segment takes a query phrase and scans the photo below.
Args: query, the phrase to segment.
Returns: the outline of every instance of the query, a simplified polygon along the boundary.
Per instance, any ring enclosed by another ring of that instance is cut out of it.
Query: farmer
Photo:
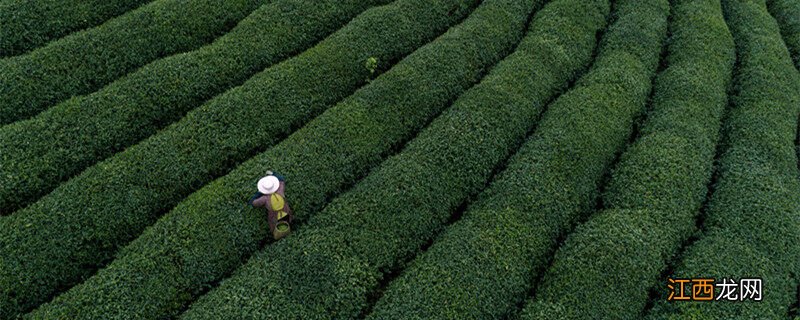
[[[292,220],[292,212],[288,204],[285,199],[285,189],[286,183],[283,177],[268,170],[267,175],[260,179],[257,183],[258,192],[251,198],[250,203],[253,207],[263,207],[267,209],[268,215],[267,215],[270,231],[275,240],[281,239],[290,233],[290,224]]]

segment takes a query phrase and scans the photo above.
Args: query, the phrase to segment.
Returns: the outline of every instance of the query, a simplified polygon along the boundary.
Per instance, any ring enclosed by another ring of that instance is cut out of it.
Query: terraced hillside
[[[0,319],[793,319],[800,314],[800,0],[123,0],[106,1],[0,0]],[[281,174],[294,216],[289,237],[273,240],[265,209],[248,205],[257,183],[270,170]],[[742,285],[733,300],[722,284],[748,278],[761,280],[758,300]],[[682,292],[674,290],[675,279],[712,279],[711,291],[694,281]]]

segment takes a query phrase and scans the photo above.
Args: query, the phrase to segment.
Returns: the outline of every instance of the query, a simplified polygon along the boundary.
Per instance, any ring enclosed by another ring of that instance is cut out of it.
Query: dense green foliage
[[[372,316],[377,319],[398,317],[419,307],[413,302],[431,299],[433,306],[443,305],[445,312],[434,314],[433,318],[501,318],[513,312],[515,305],[524,300],[538,272],[547,264],[547,256],[555,249],[557,237],[584,211],[591,207],[603,173],[632,131],[634,118],[643,111],[650,88],[650,81],[658,64],[661,44],[666,33],[666,18],[669,11],[667,1],[617,1],[615,9],[615,21],[606,31],[595,66],[573,89],[558,99],[549,107],[534,134],[511,160],[507,168],[466,212],[463,218],[445,231],[424,254],[412,263],[396,281],[391,284]],[[390,239],[394,241],[409,241],[404,239]]]
[[[536,14],[529,31],[514,54],[500,63],[489,77],[469,93],[470,100],[462,99],[463,106],[457,104],[452,112],[460,117],[469,116],[464,122],[470,124],[462,130],[475,130],[463,138],[494,141],[487,146],[489,151],[499,143],[507,154],[506,144],[522,140],[535,122],[545,104],[577,74],[590,63],[597,40],[597,33],[605,27],[610,8],[609,2],[604,0],[554,0]],[[429,250],[420,256],[404,270],[402,275],[390,284],[368,318],[373,319],[495,319],[507,314],[524,297],[527,290],[526,282],[516,272],[501,272],[514,286],[501,285],[507,280],[486,279],[485,275],[493,268],[485,263],[495,264],[501,269],[516,263],[528,264],[524,259],[518,260],[514,257],[498,257],[486,253],[487,233],[505,233],[502,228],[509,216],[490,217],[475,215],[469,210],[462,219],[444,233]],[[497,161],[500,154],[495,153],[493,161]],[[455,109],[460,107],[464,110],[456,113]],[[476,216],[486,220],[477,221]]]
[[[516,39],[514,25],[494,27],[490,33],[472,35],[473,29],[486,28],[487,22],[471,17],[466,23],[417,51],[369,85],[318,118],[280,144],[190,197],[126,248],[109,267],[37,311],[35,315],[47,318],[80,315],[88,318],[112,315],[169,315],[237,266],[258,247],[266,235],[264,212],[246,207],[246,200],[255,191],[254,182],[268,169],[274,169],[289,178],[289,198],[298,218],[304,218],[324,204],[327,198],[365,174],[387,154],[404,142],[479,78],[483,70],[509,51]],[[180,170],[176,175],[158,166],[151,178],[183,181],[186,185],[171,186],[186,191],[223,160],[232,149],[215,150],[214,142],[242,149],[281,139],[282,121],[272,121],[290,116],[294,106],[277,106],[272,113],[253,107],[248,131],[228,130],[221,135],[210,134],[216,126],[202,128],[209,118],[195,117],[197,110],[186,118],[196,125],[183,127],[183,121],[106,163],[110,169],[103,176],[114,178],[121,173],[128,189],[147,182],[138,179],[149,163],[157,165],[156,160],[134,160],[142,156],[163,153],[184,143],[193,145],[180,152],[173,160],[198,172]],[[412,38],[437,30],[465,15],[476,3],[472,1],[441,2],[434,6],[426,0],[402,0],[391,5],[370,10],[355,20],[342,32],[362,34],[364,29],[386,30],[396,42],[379,42],[390,35],[382,34],[362,39],[371,52],[378,52],[382,58],[390,57],[394,46],[414,44]],[[169,189],[138,187],[136,191],[144,196],[139,201],[152,211],[144,214],[154,216],[162,205],[146,202]],[[117,227],[121,237],[132,225],[116,223],[120,216],[114,213],[139,203],[129,202],[107,212],[102,225]],[[354,65],[363,69],[349,72],[366,77],[364,58]],[[355,58],[369,55],[336,50],[345,57]],[[231,117],[230,127],[243,124],[240,117]],[[236,105],[220,110],[219,115],[231,114]],[[346,62],[336,58],[331,66],[340,67]],[[168,203],[181,197],[157,197]],[[135,210],[125,220],[137,219]],[[320,94],[333,92],[320,86]],[[110,204],[129,201],[114,198]],[[357,40],[349,37],[339,37],[341,31],[333,38]],[[309,101],[306,96],[289,100]],[[193,180],[181,180],[182,173]],[[524,13],[517,25],[524,24]]]
[[[113,19],[99,26],[72,34],[26,54],[0,60],[0,125],[6,124],[33,116],[54,104],[74,96],[91,92],[153,60],[175,53],[196,48],[229,30],[240,20],[267,0],[157,0]]]
[[[302,319],[331,318],[352,318],[365,311],[368,292],[375,288],[380,273],[392,268],[404,256],[412,253],[440,227],[451,211],[471,192],[484,183],[501,158],[513,151],[515,141],[521,138],[529,124],[504,110],[496,114],[486,92],[505,92],[496,74],[516,71],[510,66],[495,68],[477,88],[467,92],[429,126],[397,156],[392,157],[349,192],[337,198],[322,212],[312,217],[308,224],[300,227],[295,235],[268,247],[266,251],[255,256],[230,279],[191,308],[186,317],[214,318],[265,317],[276,314]],[[496,35],[521,33],[527,17],[523,13],[530,10],[533,1],[508,1],[494,0],[485,2],[451,39],[474,38],[492,42],[507,38]],[[519,134],[510,134],[496,127],[514,126]],[[503,103],[514,98],[513,93],[497,96]],[[450,45],[464,46],[450,39]],[[443,69],[436,68],[435,75]]]
[[[0,273],[0,303],[16,306],[0,308],[6,310],[24,310],[81,279],[112,258],[118,247],[128,242],[184,196],[270,143],[275,142],[363,84],[370,74],[363,64],[368,57],[380,57],[381,61],[393,61],[422,45],[465,16],[478,1],[442,1],[435,6],[423,0],[405,0],[386,6],[372,9],[311,50],[266,70],[249,81],[191,112],[185,119],[145,142],[126,151],[108,161],[95,166],[61,186],[37,203],[0,220],[0,254],[4,259]],[[354,2],[339,2],[340,6],[363,6]],[[292,20],[294,15],[275,12]],[[308,2],[318,7],[320,1]],[[470,77],[458,81],[475,81]],[[29,232],[34,225],[38,232]],[[483,64],[472,67],[481,70]]]
[[[98,25],[108,19],[151,1],[152,0],[122,0],[118,1],[96,0],[74,0],[70,1],[56,0],[8,0],[0,2],[0,58],[8,56],[20,54],[40,46],[52,40],[66,35],[74,31]]]
[[[200,300],[185,314],[186,318],[238,317],[247,314],[261,315],[276,314],[313,318],[326,314],[346,318],[364,311],[367,295],[373,293],[379,279],[397,269],[438,231],[443,227],[451,212],[470,195],[476,194],[504,158],[512,152],[532,124],[535,112],[527,113],[527,119],[517,119],[513,102],[501,108],[491,102],[492,97],[501,97],[504,102],[522,88],[508,87],[509,91],[502,91],[509,79],[498,72],[516,70],[511,63],[504,68],[502,63],[485,81],[459,99],[455,105],[418,136],[401,154],[388,160],[352,190],[335,200],[294,236],[272,246],[252,259],[231,278]],[[628,107],[628,123],[642,106],[647,95],[648,79],[646,70],[643,77],[645,90],[639,90],[641,105]],[[653,40],[651,69],[655,69],[661,39],[656,35]],[[549,138],[560,140],[553,127],[557,121],[545,120]],[[503,218],[489,217],[483,224],[502,224]],[[652,24],[654,16],[650,16],[647,21]],[[441,278],[429,285],[448,279]],[[662,16],[663,32],[666,24]],[[502,259],[492,263],[503,264]],[[454,250],[448,256],[458,253]]]
[[[719,179],[712,194],[704,224],[705,233],[687,249],[673,277],[762,277],[764,282],[763,301],[748,301],[733,303],[667,303],[660,300],[651,312],[652,318],[740,319],[771,319],[788,318],[789,306],[795,302],[800,263],[800,186],[794,143],[800,106],[800,75],[794,68],[787,49],[782,41],[777,24],[769,14],[763,0],[723,0],[723,6],[726,19],[735,39],[739,65],[736,75],[733,105],[724,128],[724,150],[719,162]]]
[[[800,69],[800,1],[792,0],[767,0],[768,10],[777,21],[781,30],[784,41],[791,53],[797,68]]]
[[[0,319],[278,319],[780,319],[800,317],[800,0],[112,0],[0,0]],[[667,302],[669,278],[763,278],[763,302]],[[295,215],[291,235],[276,242],[270,235],[265,209],[248,205],[258,180],[272,169],[288,180],[287,197]]]
[[[0,190],[0,214],[6,214],[31,203],[48,193],[63,181],[79,173],[89,166],[151,135],[204,101],[229,88],[239,84],[266,67],[311,46],[340,27],[359,12],[374,4],[388,3],[388,0],[344,1],[277,0],[260,7],[230,32],[210,45],[189,53],[177,55],[156,61],[92,94],[72,99],[58,105],[32,119],[0,128],[0,176],[4,177]],[[356,66],[370,46],[363,46],[353,57],[348,57],[350,69],[341,64],[339,72],[325,74],[320,70],[318,75],[328,75],[334,79],[329,80],[330,98],[342,97],[352,92],[365,79],[363,75],[344,72],[364,66]],[[259,105],[248,97],[257,93],[271,81],[289,75],[273,72],[268,80],[256,80],[262,87],[244,86],[217,100],[225,100],[230,109]],[[297,68],[296,74],[310,69],[299,61],[281,70]],[[310,82],[315,73],[295,77],[293,84]],[[348,33],[350,38],[363,37],[364,29]],[[320,55],[315,62],[331,64],[326,55]],[[411,47],[402,47],[405,53],[422,44]],[[294,97],[276,90],[273,94]],[[368,36],[375,37],[382,33],[371,32]],[[278,100],[270,97],[261,101]],[[399,42],[394,45],[402,46],[406,42]],[[413,35],[422,39],[424,34]],[[432,31],[427,38],[435,36]],[[381,42],[376,39],[369,44]],[[344,38],[337,43],[346,43]]]
[[[727,104],[727,94],[735,58],[733,39],[724,21],[720,0],[676,0],[673,4],[667,68],[655,79],[653,106],[637,141],[622,155],[604,195],[606,210],[595,214],[571,234],[556,254],[536,293],[537,308],[562,310],[561,316],[566,319],[639,319],[648,301],[650,290],[661,285],[660,277],[670,259],[695,230],[695,218],[704,202],[713,171],[713,163],[723,114]]]
[[[800,72],[800,1],[790,0],[768,0],[767,3],[769,12],[778,22],[784,41],[788,48],[793,58],[796,67]],[[800,159],[800,133],[796,141],[798,159]],[[800,296],[798,296],[798,308],[800,311]],[[800,161],[798,161],[798,168],[800,168]],[[800,293],[800,286],[798,290]],[[800,119],[797,121],[800,123]]]

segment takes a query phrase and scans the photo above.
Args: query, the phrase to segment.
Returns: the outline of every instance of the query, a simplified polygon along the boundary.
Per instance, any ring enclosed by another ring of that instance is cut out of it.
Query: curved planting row
[[[91,0],[66,1],[60,0],[8,0],[0,2],[0,58],[20,54],[45,44],[51,40],[59,38],[77,30],[94,26],[110,18],[119,15],[152,0],[123,0],[119,1]]]
[[[517,20],[488,23],[478,15],[417,51],[389,71],[273,148],[191,196],[118,254],[113,262],[95,276],[34,312],[35,317],[65,317],[102,318],[110,315],[158,317],[174,315],[184,305],[231,271],[258,248],[266,236],[264,212],[247,207],[246,201],[254,191],[254,183],[268,169],[278,170],[290,179],[289,196],[298,218],[302,220],[324,204],[327,198],[353,182],[426,123],[480,77],[482,71],[511,49],[525,21],[525,8]],[[279,128],[293,110],[281,107],[269,112],[262,107],[252,107],[252,123],[242,123],[242,117],[232,116],[227,131],[211,126],[184,126],[182,122],[105,164],[116,169],[105,172],[108,179],[122,173],[130,183],[147,184],[136,175],[149,168],[147,163],[159,166],[153,177],[162,180],[181,179],[153,160],[141,161],[139,157],[161,153],[174,155],[177,161],[188,168],[177,173],[194,177],[175,187],[187,191],[210,172],[220,172],[211,165],[223,166],[227,157],[240,157],[259,144],[269,145],[291,128]],[[382,30],[393,33],[366,37],[364,47],[384,58],[394,53],[380,51],[415,41],[408,38],[439,29],[456,17],[463,16],[476,3],[472,1],[439,2],[436,6],[425,0],[402,0],[391,5],[369,11],[352,22],[345,30],[365,35],[364,30]],[[319,94],[336,92],[326,84],[306,79],[306,86],[296,86],[293,90],[321,90]],[[206,123],[209,118],[195,118],[201,109],[187,116],[188,123]],[[350,57],[369,56],[369,52],[359,54],[338,46],[341,54]],[[168,191],[138,187],[137,191],[153,195]],[[102,225],[112,224],[118,217],[111,210]],[[314,76],[329,79],[337,74],[325,75],[321,64]],[[231,113],[238,104],[218,113],[217,120]],[[310,101],[321,96],[301,96],[291,100]],[[147,204],[154,216],[161,204]],[[366,78],[368,74],[355,69],[348,72]],[[181,148],[182,143],[192,145],[172,154],[170,148]],[[115,224],[121,235],[128,225]],[[364,68],[364,58],[352,67]],[[337,69],[346,62],[334,59]],[[215,151],[215,142],[227,147]],[[394,38],[393,45],[380,39]],[[354,39],[337,35],[331,39]],[[157,196],[167,203],[174,199]],[[253,129],[241,131],[236,125]],[[135,210],[129,219],[136,219]],[[132,171],[122,169],[132,165]]]
[[[725,149],[719,161],[719,180],[711,197],[704,225],[707,229],[702,237],[688,248],[672,277],[681,278],[711,277],[719,281],[723,278],[745,278],[758,277],[763,279],[763,301],[700,303],[682,303],[659,301],[651,314],[652,318],[743,319],[771,319],[788,318],[789,307],[797,300],[796,292],[800,270],[800,183],[794,146],[800,102],[800,76],[793,67],[788,51],[781,40],[778,26],[768,13],[763,0],[723,0],[723,6],[727,21],[736,41],[739,66],[736,76],[736,93],[733,99],[734,105],[723,128],[725,133]]]
[[[723,17],[719,0],[673,0],[668,66],[656,79],[653,107],[637,141],[623,154],[604,196],[607,210],[596,213],[587,222],[576,229],[559,249],[536,292],[535,308],[539,310],[558,310],[561,317],[571,319],[639,319],[648,301],[650,290],[661,284],[660,276],[683,242],[695,232],[695,221],[708,191],[723,112],[727,105],[727,94],[735,58],[734,42]],[[550,314],[542,313],[543,318],[553,319]]]
[[[784,41],[791,53],[797,68],[800,69],[800,1],[792,0],[768,0],[767,3],[769,11],[779,24]]]
[[[784,41],[788,48],[793,58],[796,67],[800,72],[800,1],[788,0],[767,0],[768,9],[771,14],[778,22]],[[798,157],[800,160],[800,135],[798,135],[796,142],[797,152]],[[800,295],[798,297],[798,309],[800,309]],[[800,161],[798,161],[798,168],[800,168]],[[800,288],[797,289],[800,293]]]
[[[623,147],[633,128],[633,121],[644,108],[659,59],[660,48],[667,29],[668,1],[640,1],[625,0],[615,2],[616,21],[607,29],[594,67],[574,88],[554,102],[545,113],[536,132],[511,160],[507,168],[465,213],[463,218],[448,229],[389,286],[370,317],[375,319],[402,318],[407,314],[434,319],[443,318],[478,319],[507,317],[526,296],[538,273],[544,268],[560,234],[593,205],[602,175],[618,150]]]
[[[8,214],[37,200],[54,189],[63,181],[79,173],[89,166],[154,133],[204,101],[243,81],[268,66],[303,50],[331,33],[369,6],[389,2],[388,0],[346,1],[275,0],[259,8],[230,32],[210,45],[189,53],[177,55],[156,61],[94,93],[66,101],[31,119],[0,128],[0,175],[3,179],[0,189],[0,214]],[[347,74],[342,81],[361,83],[365,77],[361,74]],[[336,82],[346,92],[352,92],[357,86]],[[427,38],[421,33],[418,38],[431,39],[441,27],[427,34]],[[244,100],[236,102],[253,106],[254,101]],[[363,57],[348,57],[349,61]],[[238,96],[253,94],[239,92]],[[407,52],[413,47],[402,47]]]
[[[118,247],[127,243],[183,197],[254,153],[275,142],[332,104],[356,90],[371,75],[364,64],[368,57],[379,57],[380,61],[393,61],[420,46],[466,15],[478,1],[448,1],[433,5],[421,0],[403,0],[396,3],[367,11],[343,29],[307,52],[266,70],[246,83],[214,99],[190,113],[181,121],[143,143],[89,169],[30,206],[0,220],[0,254],[5,260],[0,266],[0,309],[18,312],[35,306],[54,293],[75,283],[112,258]],[[342,14],[364,6],[357,1],[333,2],[307,1],[307,6],[324,6]],[[289,22],[277,18],[296,19],[288,5],[288,12],[274,10],[272,21]]]
[[[97,27],[74,33],[24,55],[0,59],[0,126],[33,116],[54,104],[74,96],[89,93],[151,61],[170,54],[195,48],[212,40],[229,29],[263,3],[271,0],[158,0],[111,20]]]
[[[567,19],[546,8],[545,15],[532,21],[531,34],[520,46],[519,51],[502,62],[478,85],[463,95],[398,155],[390,158],[350,191],[337,198],[294,235],[269,247],[254,257],[218,288],[199,300],[184,314],[184,318],[222,318],[257,317],[279,314],[292,318],[352,318],[366,311],[368,296],[376,290],[380,278],[402,267],[402,262],[411,257],[442,228],[454,210],[484,185],[504,159],[513,152],[531,127],[546,100],[566,85],[570,74],[576,73],[591,55],[594,32],[572,33],[548,28],[560,25],[554,19]],[[553,59],[553,64],[542,68],[540,76],[533,76],[527,61],[538,59],[537,50],[542,50],[542,59]],[[582,27],[596,30],[602,26],[602,2],[595,2],[595,25]],[[566,48],[576,49],[578,56],[566,56]],[[575,62],[558,61],[562,55]],[[563,38],[559,32],[571,33]],[[540,77],[541,83],[531,77]]]
[[[514,149],[509,147],[522,140],[533,125],[549,99],[565,87],[570,80],[590,63],[597,40],[597,33],[605,27],[611,4],[606,0],[555,0],[543,8],[535,17],[528,33],[514,54],[502,62],[489,77],[460,101],[450,114],[459,117],[469,115],[462,130],[475,130],[458,139],[483,139],[491,141],[482,152],[488,152],[494,164]],[[431,319],[495,319],[507,314],[525,295],[529,281],[509,267],[527,266],[529,262],[520,256],[495,256],[489,248],[494,242],[486,233],[506,233],[502,226],[515,220],[514,216],[501,213],[494,217],[479,217],[468,211],[463,218],[445,231],[429,250],[418,257],[399,278],[390,284],[368,318],[373,319],[401,319],[408,318]],[[504,279],[485,279],[496,267]],[[460,157],[479,158],[462,149]],[[505,152],[491,154],[493,146]],[[512,231],[507,236],[517,237],[521,235]],[[458,147],[473,148],[467,144]]]

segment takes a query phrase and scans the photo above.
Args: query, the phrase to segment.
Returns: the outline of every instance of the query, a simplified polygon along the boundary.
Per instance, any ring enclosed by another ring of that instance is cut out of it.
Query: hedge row
[[[373,9],[360,16],[346,27],[311,50],[266,70],[245,84],[230,91],[188,114],[186,118],[143,143],[91,168],[58,188],[40,201],[0,221],[0,256],[7,257],[0,271],[0,302],[16,306],[1,309],[25,310],[88,275],[111,258],[118,247],[131,240],[183,197],[254,153],[277,141],[334,103],[356,90],[371,75],[364,62],[370,57],[377,57],[385,66],[427,42],[464,17],[476,4],[476,0],[440,2],[436,6],[420,0],[405,0],[390,5]],[[357,1],[335,2],[305,1],[306,9],[324,7],[333,13],[352,15],[365,5]],[[272,8],[270,21],[287,24],[281,15],[297,26],[302,20],[288,11]],[[303,2],[291,1],[293,9]]]
[[[99,26],[72,34],[26,54],[0,60],[0,125],[6,124],[33,116],[54,104],[75,96],[91,92],[151,61],[175,53],[193,49],[207,43],[228,30],[267,0],[158,0],[113,19]]]
[[[526,102],[536,104],[536,99],[545,99],[542,95],[520,96],[520,92],[525,92],[527,82],[515,85],[517,78],[523,79],[513,59],[494,69],[490,77],[462,97],[398,155],[389,159],[351,191],[336,199],[321,213],[314,216],[308,224],[293,236],[270,247],[253,258],[233,276],[186,311],[185,318],[256,317],[278,314],[292,318],[349,318],[365,311],[368,295],[373,294],[379,280],[388,272],[396,271],[442,228],[452,212],[468,197],[484,186],[494,170],[515,149],[535,120],[536,110],[525,112]],[[561,140],[564,123],[545,119],[543,125],[549,129],[548,139]],[[648,90],[624,87],[618,92],[638,92],[643,105]],[[652,70],[657,63],[659,38],[652,37],[654,41]],[[539,48],[563,53],[564,47],[541,44]],[[484,223],[503,224],[503,216],[486,219]],[[444,276],[423,286],[433,286],[450,279]],[[456,255],[466,247],[458,247],[440,258]],[[628,107],[631,124],[635,109],[641,109],[641,105]],[[535,24],[540,20],[534,20],[534,27],[549,27],[555,24]],[[434,300],[430,304],[443,307],[443,302]],[[619,75],[634,70],[622,69]],[[399,317],[419,316],[411,313]],[[549,70],[556,75],[560,70]],[[649,69],[640,64],[640,70]],[[647,23],[654,24],[650,16]],[[471,304],[462,308],[475,308]],[[382,314],[377,318],[390,316]]]
[[[230,279],[193,306],[184,316],[188,318],[267,318],[277,314],[293,319],[354,318],[367,308],[366,294],[375,287],[380,271],[391,269],[397,259],[411,253],[447,219],[447,213],[454,209],[476,186],[483,184],[498,161],[513,150],[513,144],[523,136],[530,123],[505,109],[498,106],[524,104],[524,96],[517,96],[519,88],[507,88],[512,73],[519,75],[518,70],[506,65],[494,69],[489,77],[474,89],[461,96],[455,104],[429,126],[397,156],[390,158],[348,193],[338,198],[293,235],[255,256]],[[528,14],[538,1],[484,1],[456,39],[472,34],[483,39],[478,42],[493,42],[514,35],[520,36]],[[457,61],[465,55],[449,49],[452,53],[446,61]],[[355,131],[339,141],[354,141],[359,132]],[[356,128],[369,128],[356,121]],[[517,133],[502,130],[509,127]]]
[[[719,179],[711,198],[704,224],[707,230],[701,238],[687,249],[672,277],[711,277],[716,279],[750,277],[763,278],[763,301],[749,301],[733,303],[668,303],[661,300],[651,312],[652,318],[683,318],[691,316],[696,319],[740,318],[745,319],[776,319],[789,317],[789,308],[797,299],[796,293],[800,271],[800,198],[800,183],[794,144],[800,107],[800,76],[794,68],[775,21],[769,14],[763,0],[724,0],[723,7],[726,18],[736,41],[739,66],[736,76],[736,95],[732,98],[733,107],[724,126],[725,148],[719,162]]]
[[[768,0],[767,3],[769,11],[779,24],[784,41],[791,53],[797,68],[800,69],[800,1],[792,0]]]
[[[767,0],[768,9],[771,14],[778,22],[784,41],[788,48],[793,58],[796,67],[800,72],[800,2],[788,0]],[[797,155],[800,160],[800,135],[799,134],[796,141]],[[798,308],[800,308],[800,296],[798,296]],[[798,168],[800,168],[800,161],[798,161]],[[797,290],[800,291],[800,286]]]
[[[7,214],[34,202],[64,181],[103,159],[149,136],[203,102],[233,86],[238,85],[266,67],[301,51],[333,32],[367,6],[390,2],[386,0],[354,1],[319,1],[275,0],[258,9],[229,33],[211,44],[195,51],[158,60],[92,94],[72,99],[58,105],[32,119],[0,128],[0,176],[4,177],[0,190],[0,214]],[[363,80],[363,75],[344,77],[351,82]],[[227,95],[243,96],[245,88]],[[236,102],[251,106],[250,99]],[[355,84],[341,89],[354,88]]]
[[[484,69],[510,50],[525,21],[524,9],[517,20],[487,23],[485,14],[475,17],[419,50],[364,88],[315,120],[280,144],[190,197],[119,253],[109,267],[35,312],[36,317],[51,318],[80,316],[86,318],[103,317],[111,315],[159,317],[172,315],[211,285],[230,272],[257,249],[266,236],[264,211],[248,208],[246,201],[254,191],[254,182],[270,168],[289,178],[289,198],[300,221],[322,206],[328,198],[363,175],[393,149],[408,139],[461,93],[479,79]],[[364,35],[362,42],[371,51],[359,53],[341,45],[337,46],[342,57],[330,61],[336,70],[346,63],[343,57],[358,58],[349,72],[365,79],[364,58],[378,52],[383,59],[395,53],[381,51],[415,42],[412,38],[440,29],[464,15],[476,5],[476,1],[456,1],[432,3],[425,0],[404,0],[370,11],[359,17],[346,29]],[[160,134],[152,141],[161,141],[157,149],[168,154],[169,147],[179,147],[182,143],[194,145],[173,158],[189,168],[176,173],[157,167],[152,177],[161,181],[176,179],[183,173],[193,178],[177,189],[187,190],[211,172],[222,171],[203,166],[214,164],[222,166],[227,150],[213,151],[215,142],[228,147],[245,148],[239,138],[250,135],[258,137],[243,143],[252,144],[249,148],[277,140],[280,132],[290,130],[279,128],[295,108],[278,108],[264,115],[263,103],[256,103],[251,115],[253,123],[242,123],[239,116],[230,119],[252,131],[228,130],[221,136],[204,134],[217,125],[204,128],[186,127],[181,136]],[[107,176],[113,178],[113,172],[124,172],[127,180],[140,178],[136,174],[149,169],[146,165],[129,161],[144,144],[135,146],[121,158],[128,160],[108,163],[115,168]],[[115,223],[121,216],[108,212],[101,225],[117,228],[121,236],[131,225]],[[306,78],[308,88],[324,93],[335,92],[326,82],[315,82]],[[135,190],[152,198],[165,190],[139,188]],[[154,217],[159,211],[157,204],[146,204],[152,211],[145,214]],[[310,76],[333,79],[337,74],[310,73]],[[302,103],[316,97],[300,97],[290,100]],[[132,212],[124,220],[134,220],[139,212]],[[366,30],[385,30],[367,37]],[[359,40],[349,37],[333,36],[337,39]],[[119,169],[134,164],[130,172]],[[301,85],[289,90],[308,90]],[[166,203],[173,199],[157,196]],[[351,47],[354,42],[342,42]]]
[[[597,33],[605,28],[611,5],[608,0],[557,0],[550,3],[539,12],[517,51],[498,66],[495,73],[477,87],[454,108],[453,115],[469,114],[460,130],[470,130],[460,139],[485,139],[480,143],[488,149],[475,151],[488,153],[489,160],[495,164],[507,155],[526,135],[548,101],[591,62],[593,51],[597,43]],[[503,257],[491,262],[480,259],[490,257],[485,250],[489,233],[505,233],[496,226],[513,221],[513,217],[499,216],[478,222],[470,211],[443,234],[428,251],[419,256],[403,273],[399,278],[390,284],[367,319],[498,319],[507,314],[524,295],[525,289],[498,285],[493,281],[480,278],[494,268],[485,263],[496,264],[501,269],[516,263],[524,265],[530,262],[516,260],[516,257]],[[519,274],[505,271],[501,273],[517,284],[521,284]],[[457,158],[480,159],[464,149]],[[456,147],[473,148],[466,142]],[[504,152],[492,152],[492,147]]]
[[[7,0],[0,3],[0,58],[20,54],[45,44],[50,41],[61,37],[78,30],[98,25],[108,19],[121,14],[151,1],[152,0],[122,0],[118,1],[88,0],[67,1],[59,0]]]
[[[624,145],[632,129],[634,119],[644,108],[650,88],[650,81],[658,64],[661,43],[666,32],[667,1],[617,1],[615,9],[616,21],[607,29],[594,67],[573,89],[554,102],[545,114],[536,132],[511,160],[507,168],[465,213],[463,218],[448,229],[389,286],[370,317],[375,319],[400,318],[407,313],[424,318],[454,318],[479,319],[507,317],[526,296],[538,270],[544,266],[558,236],[580,212],[590,207],[605,168],[613,159],[616,151]],[[423,307],[427,300],[432,306]]]
[[[657,77],[654,88],[653,106],[637,140],[623,155],[603,196],[606,210],[595,214],[571,234],[557,252],[536,293],[536,308],[542,310],[559,310],[559,317],[569,319],[640,319],[652,288],[662,289],[660,276],[683,242],[695,232],[695,221],[708,191],[723,113],[727,105],[727,90],[730,84],[735,56],[733,39],[724,20],[719,0],[678,0],[672,2],[671,36],[667,60],[668,68]],[[547,319],[557,318],[542,312]]]

